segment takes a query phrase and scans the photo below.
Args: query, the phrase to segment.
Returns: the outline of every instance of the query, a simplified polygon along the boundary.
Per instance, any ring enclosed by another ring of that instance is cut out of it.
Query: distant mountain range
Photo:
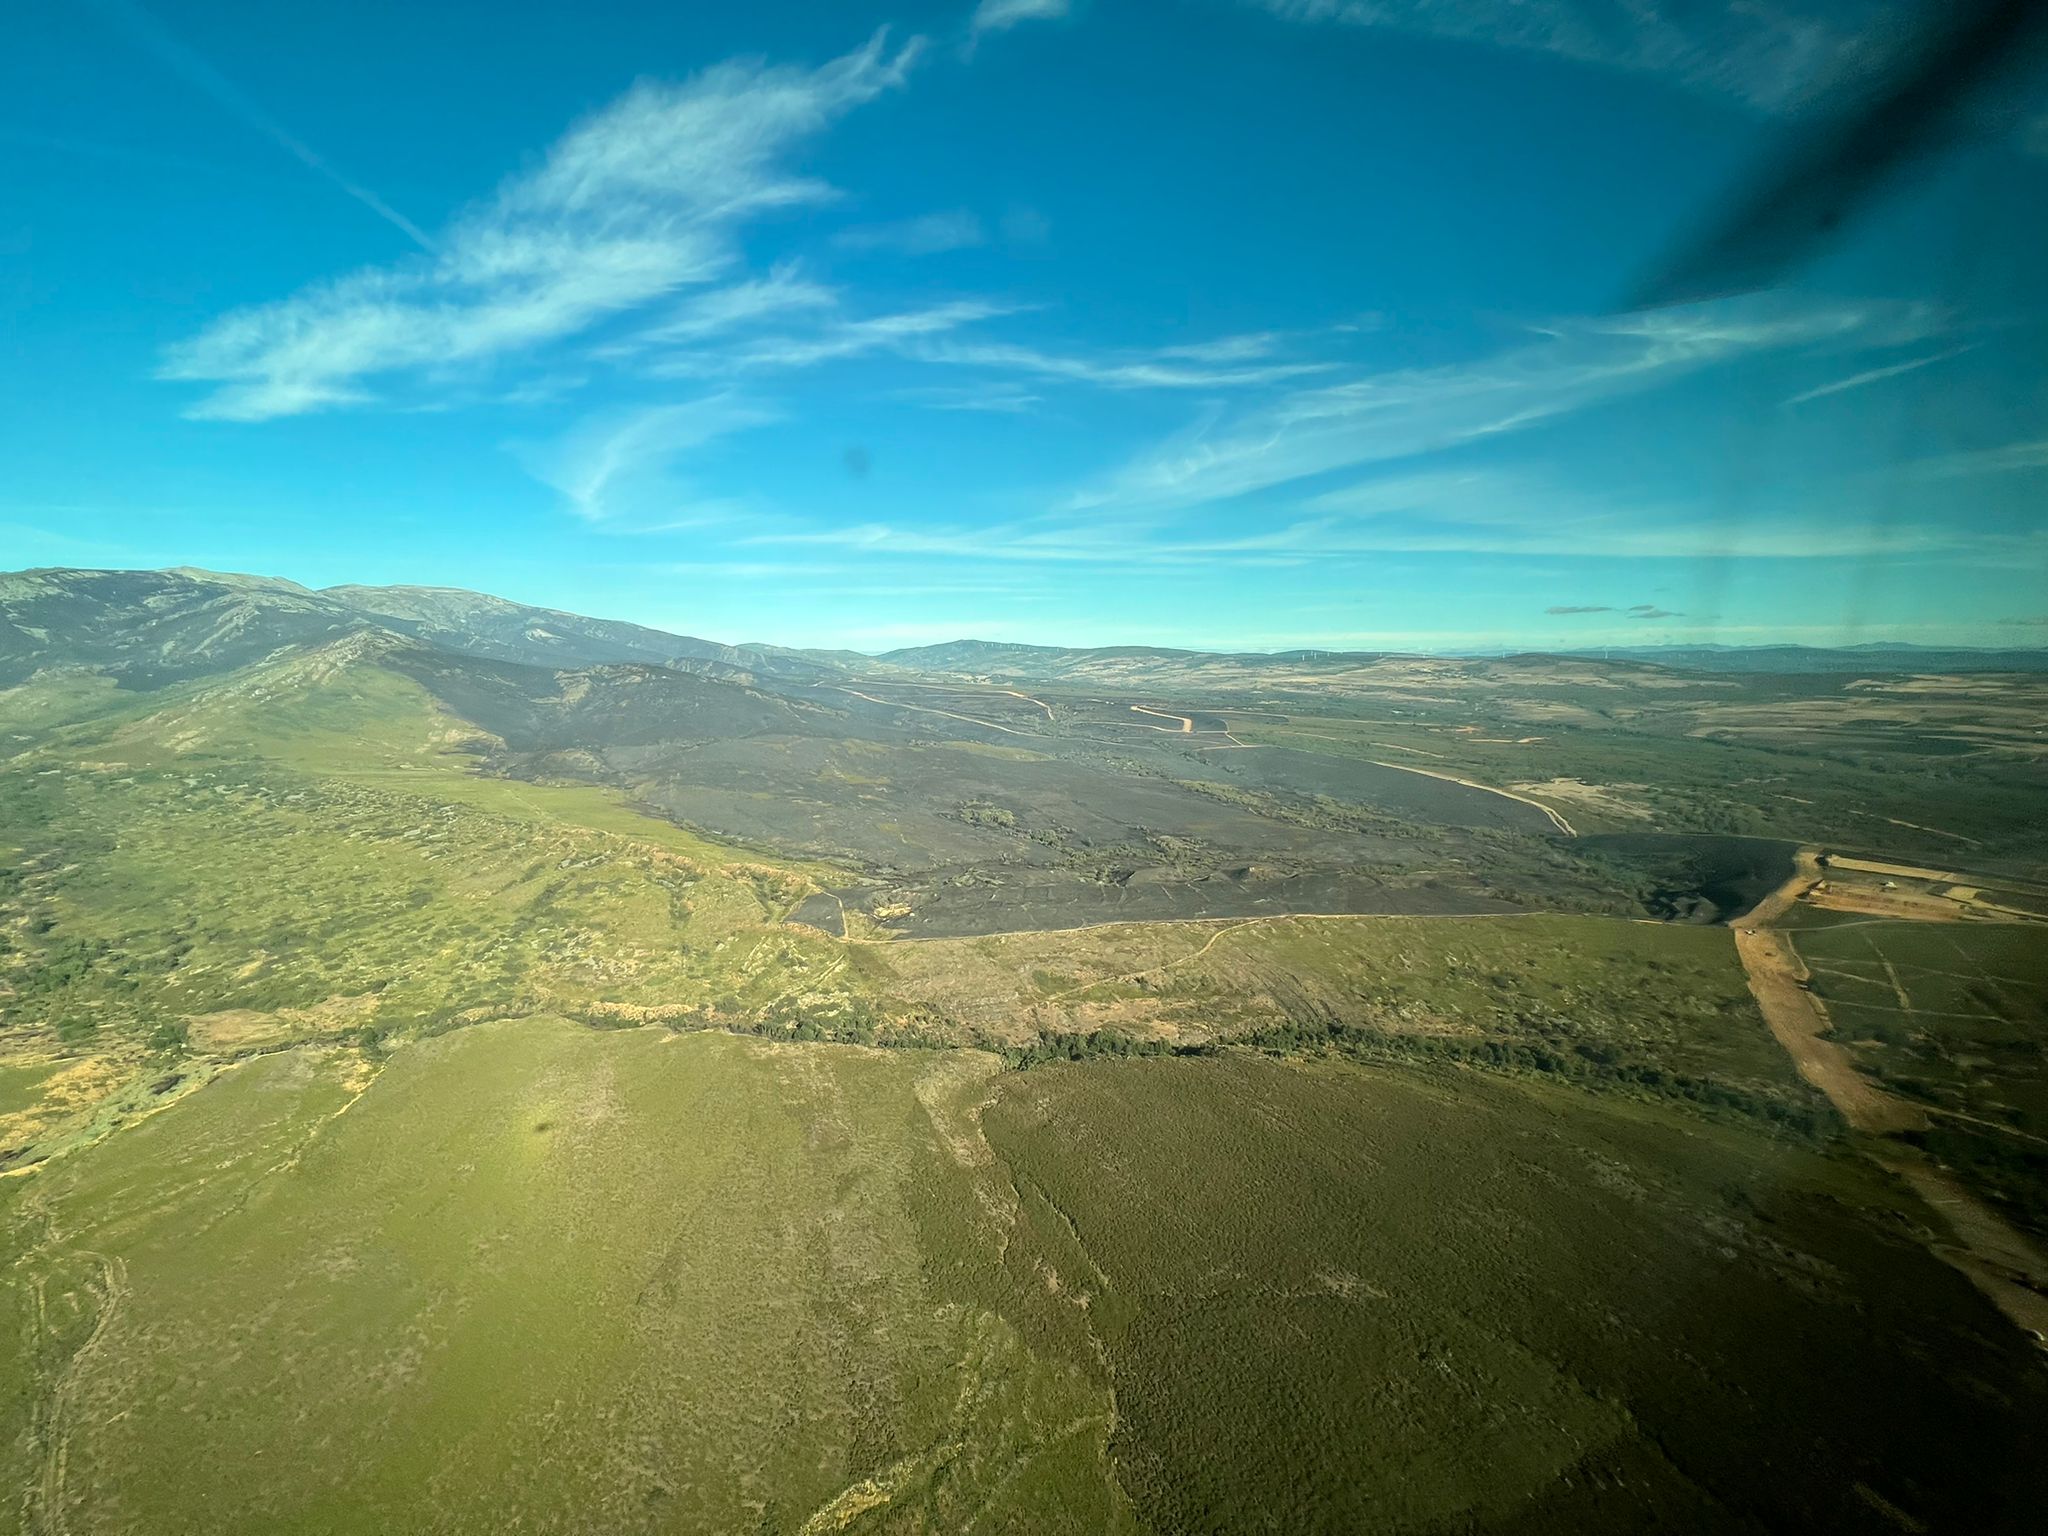
[[[1709,644],[1673,646],[1585,648],[1563,653],[1583,658],[1626,659],[1692,670],[1745,673],[1964,672],[2032,672],[2048,670],[2048,648],[1988,648],[1923,646],[1904,643],[1875,642],[1842,647],[1818,647],[1787,645],[1730,646]]]
[[[1086,683],[1172,681],[1225,688],[1284,678],[1297,684],[1358,673],[1385,664],[1443,664],[1475,659],[1379,651],[1214,652],[1149,646],[1063,647],[966,639],[866,655],[849,651],[803,650],[768,644],[727,644],[451,588],[342,586],[314,590],[287,580],[179,568],[157,571],[40,569],[0,575],[0,687],[15,685],[47,667],[92,667],[143,689],[244,666],[288,648],[322,643],[368,629],[399,636],[451,655],[559,670],[638,664],[742,683],[809,682],[894,672]],[[1841,648],[1713,645],[1583,648],[1557,654],[1570,660],[1729,673],[2048,671],[2048,648],[1979,649],[1879,644]],[[1491,657],[1493,666],[1541,662],[1545,653]]]
[[[966,675],[1057,680],[1160,665],[1301,674],[1350,672],[1385,662],[1481,660],[1511,665],[1557,657],[1657,665],[1690,670],[1750,673],[1805,674],[1871,671],[2048,671],[2048,648],[1976,648],[1877,643],[1847,647],[1690,645],[1578,648],[1553,652],[1528,651],[1440,652],[1363,651],[1299,648],[1274,652],[1220,652],[1140,646],[1072,648],[965,639],[881,653],[879,660],[912,670]]]

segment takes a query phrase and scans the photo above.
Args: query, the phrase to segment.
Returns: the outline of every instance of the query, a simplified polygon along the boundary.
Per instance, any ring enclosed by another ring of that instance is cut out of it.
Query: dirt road
[[[1788,933],[1774,926],[1821,876],[1815,849],[1798,854],[1793,875],[1738,922],[1734,938],[1752,992],[1774,1037],[1792,1058],[1802,1077],[1822,1092],[1854,1130],[1876,1138],[1926,1127],[1929,1118],[1921,1109],[1894,1096],[1857,1070],[1847,1050],[1826,1036],[1831,1026],[1822,1002],[1802,985],[1810,976]],[[1865,1149],[1874,1162],[1905,1182],[1948,1227],[1953,1241],[1930,1239],[1930,1250],[1970,1279],[2006,1316],[2040,1343],[2048,1342],[2048,1257],[1943,1169],[1898,1147],[1893,1153],[1880,1142]]]
[[[1736,933],[1736,943],[1752,991],[1775,1038],[1793,1059],[1802,1077],[1823,1093],[1854,1129],[1878,1135],[1925,1128],[1928,1119],[1918,1110],[1894,1098],[1857,1071],[1846,1049],[1825,1037],[1830,1023],[1817,1000],[1800,984],[1808,975],[1785,933],[1749,926],[1747,921]]]
[[[1525,795],[1444,772],[1416,767],[1411,765],[1369,760],[1374,765],[1429,777],[1494,794],[1532,807],[1544,813],[1558,830],[1566,836],[1574,838],[1578,835],[1568,820],[1552,807]]]
[[[848,687],[841,687],[837,690],[868,702],[886,707],[937,715],[1009,734],[1031,736],[1043,736],[1043,732],[1028,731],[946,710],[911,704],[896,700],[877,698],[871,694]]]
[[[1131,704],[1130,709],[1134,712],[1144,714],[1156,718],[1177,721],[1182,734],[1192,734],[1195,728],[1192,718],[1168,713],[1139,704]]]

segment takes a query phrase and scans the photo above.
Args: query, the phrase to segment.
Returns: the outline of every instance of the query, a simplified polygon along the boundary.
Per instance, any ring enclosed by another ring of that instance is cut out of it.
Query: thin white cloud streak
[[[427,234],[371,190],[349,179],[148,14],[126,0],[89,0],[93,7],[123,29],[139,44],[199,91],[426,250],[435,248]]]
[[[880,31],[864,47],[814,70],[747,62],[723,63],[680,83],[643,82],[563,136],[536,169],[510,179],[493,198],[457,217],[432,258],[360,271],[275,303],[231,313],[168,353],[160,376],[217,385],[190,416],[258,420],[369,400],[378,378],[471,365],[577,334],[605,317],[644,305],[684,285],[712,280],[735,264],[733,228],[763,210],[828,200],[834,190],[783,168],[786,152],[843,114],[903,81],[922,44],[917,38],[891,54]]]
[[[977,38],[985,34],[1007,30],[1023,22],[1033,20],[1054,20],[1066,16],[1070,10],[1069,0],[980,0],[970,22],[970,34]]]
[[[1026,414],[1037,410],[1043,403],[1042,397],[1023,390],[1020,386],[1005,382],[993,382],[985,385],[951,386],[940,385],[904,388],[892,392],[890,398],[933,409],[998,414]]]
[[[1024,312],[1033,306],[993,300],[955,300],[900,312],[834,322],[810,334],[769,336],[713,348],[679,348],[644,364],[644,371],[655,377],[716,377],[768,370],[796,370],[882,352],[928,364],[1113,389],[1228,389],[1274,384],[1334,370],[1339,365],[1324,361],[1268,362],[1242,366],[1191,361],[1196,356],[1238,358],[1271,348],[1273,338],[1226,338],[1218,342],[1101,357],[1062,354],[1008,342],[970,342],[945,339],[956,330]],[[1014,380],[940,401],[941,391],[931,391],[934,399],[953,408],[1016,409],[1018,404],[989,405],[1004,392],[1013,403],[1025,394],[1022,384]]]
[[[1204,389],[1269,384],[1332,370],[1336,365],[1325,362],[1277,363],[1253,367],[1195,366],[1158,357],[1187,357],[1187,349],[1140,359],[1096,359],[1052,353],[1015,344],[938,342],[916,348],[911,354],[921,361],[1010,372],[1112,388]]]
[[[517,450],[534,476],[560,492],[569,508],[588,523],[626,524],[631,532],[654,532],[726,520],[750,509],[731,499],[702,499],[672,473],[678,459],[717,440],[780,419],[774,410],[728,393],[598,418],[583,424],[555,444]]]
[[[1846,556],[1922,558],[2009,546],[2012,541],[1937,527],[1903,527],[1869,530],[1850,540],[1834,523],[1776,518],[1728,528],[1696,514],[1663,519],[1651,513],[1631,524],[1600,516],[1523,524],[1463,524],[1448,519],[1431,523],[1351,525],[1337,518],[1299,520],[1269,531],[1233,538],[1135,536],[1127,529],[1049,531],[1029,524],[966,529],[907,529],[884,524],[754,535],[740,541],[749,545],[828,547],[878,556],[941,557],[999,565],[1019,561],[1126,569],[1187,567],[1304,566],[1388,554],[1457,554],[1581,559],[1600,558],[1700,561],[1747,560],[1839,560]]]
[[[1018,306],[993,301],[959,300],[888,314],[838,322],[812,335],[766,337],[711,352],[678,352],[649,365],[648,372],[661,377],[695,377],[725,373],[809,368],[881,351],[902,352],[910,342],[1018,311]]]
[[[1278,348],[1284,339],[1279,333],[1269,331],[1228,336],[1202,342],[1158,348],[1158,356],[1207,363],[1226,363],[1251,361],[1270,357]]]
[[[909,256],[932,255],[982,245],[987,236],[979,218],[967,210],[938,212],[896,222],[850,226],[835,233],[831,242],[840,249],[855,252],[885,252]]]
[[[1942,521],[1852,528],[1826,512],[1787,511],[1730,518],[1702,504],[1587,494],[1509,470],[1456,469],[1388,476],[1305,499],[1280,522],[1240,533],[1241,519],[1159,511],[1121,518],[1078,521],[1035,518],[978,527],[907,527],[878,522],[852,528],[757,532],[749,544],[841,549],[866,557],[943,558],[964,563],[1055,563],[1115,570],[1206,566],[1211,568],[1316,566],[1395,554],[1463,554],[1554,559],[1630,559],[1672,561],[1899,559],[1960,561],[2034,559],[2047,548],[2041,535],[2018,535]]]
[[[1973,349],[1965,346],[1953,348],[1931,355],[1891,365],[1863,371],[1787,398],[1782,404],[1789,407],[1853,390],[1896,377],[1954,358]]]
[[[601,356],[621,356],[656,346],[699,342],[790,314],[834,309],[840,301],[838,290],[803,278],[794,264],[784,264],[771,269],[767,276],[742,281],[695,296],[674,310],[666,319],[620,343],[597,350]]]
[[[1603,400],[1651,388],[1716,363],[1769,350],[1818,345],[1848,348],[1903,344],[1931,333],[1933,314],[1910,305],[1784,312],[1747,305],[1718,305],[1607,321],[1582,321],[1550,328],[1541,341],[1470,364],[1394,371],[1292,393],[1239,413],[1204,422],[1178,438],[1139,455],[1100,484],[1072,495],[1065,511],[1182,507],[1231,498],[1358,465],[1411,457],[1526,428]]]

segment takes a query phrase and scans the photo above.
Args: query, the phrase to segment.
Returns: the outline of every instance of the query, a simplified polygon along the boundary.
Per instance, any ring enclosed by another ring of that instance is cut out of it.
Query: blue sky
[[[1629,287],[1868,50],[1877,3],[1769,0],[1729,9],[1677,0],[987,0],[954,4],[665,5],[57,0],[13,24],[0,105],[0,566],[196,564],[330,582],[440,583],[726,639],[881,648],[965,636],[1064,643],[1472,648],[1702,641],[2038,643],[2048,636],[2047,106],[2035,84],[1983,105],[1971,134],[1774,293],[1647,314],[1618,312]]]

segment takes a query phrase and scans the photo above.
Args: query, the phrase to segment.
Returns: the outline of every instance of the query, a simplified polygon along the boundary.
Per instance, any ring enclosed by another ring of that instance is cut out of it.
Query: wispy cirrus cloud
[[[980,0],[969,23],[970,39],[977,39],[987,33],[1005,31],[1025,21],[1058,19],[1070,13],[1070,0]]]
[[[1796,309],[1742,302],[1611,319],[1574,321],[1541,329],[1540,340],[1470,363],[1376,373],[1285,393],[1242,410],[1210,416],[1177,437],[1141,453],[1100,483],[1075,493],[1067,509],[1170,508],[1223,500],[1355,466],[1410,457],[1524,429],[1610,398],[1651,388],[1714,364],[1767,351],[1799,347],[1864,349],[1919,340],[1938,328],[1938,316],[1920,305],[1874,305]]]
[[[560,492],[567,506],[586,522],[609,524],[623,531],[655,531],[724,520],[747,509],[729,498],[703,498],[675,471],[679,459],[717,440],[780,419],[776,410],[730,392],[603,415],[585,421],[558,441],[516,449],[534,476]]]
[[[1063,383],[1110,389],[1225,390],[1275,384],[1332,371],[1339,365],[1328,361],[1264,359],[1278,338],[1226,338],[1216,343],[1069,354],[1014,342],[954,339],[954,333],[1038,307],[999,299],[957,299],[864,317],[836,317],[810,331],[763,335],[711,346],[676,348],[646,362],[643,371],[655,377],[707,377],[808,368],[884,352],[916,362],[989,374],[997,380],[972,391],[983,398],[1002,391],[1014,396],[1024,391],[1024,381]]]
[[[315,285],[286,300],[230,313],[166,354],[160,376],[216,386],[188,415],[249,421],[365,402],[393,380],[472,365],[576,335],[611,316],[649,304],[683,286],[711,281],[735,266],[734,229],[765,210],[826,201],[834,189],[786,168],[788,152],[840,116],[902,82],[922,47],[917,38],[892,52],[882,31],[861,48],[815,69],[729,61],[679,83],[643,82],[563,136],[535,169],[509,180],[494,197],[458,216],[435,243],[435,254]]]
[[[869,557],[944,557],[964,564],[1053,563],[1121,570],[1146,567],[1306,567],[1394,554],[1640,559],[1673,561],[1901,559],[1993,552],[2005,559],[2038,559],[2040,541],[2012,540],[1933,525],[1872,527],[1850,533],[1824,517],[1789,513],[1731,523],[1693,507],[1610,504],[1528,484],[1513,498],[1513,515],[1501,515],[1489,496],[1483,505],[1453,494],[1434,504],[1413,500],[1405,516],[1308,515],[1242,533],[1160,518],[1137,530],[1121,520],[1072,522],[1027,519],[982,526],[914,527],[885,523],[829,528],[779,529],[747,534],[740,542],[754,545],[836,549]],[[1636,622],[1683,616],[1650,603],[1624,610],[1598,605],[1552,612],[1616,612]]]
[[[1336,365],[1321,361],[1277,362],[1232,366],[1218,361],[1193,361],[1190,347],[1169,348],[1146,354],[1098,356],[1063,354],[1017,344],[986,342],[936,342],[917,347],[913,353],[919,360],[1113,388],[1164,389],[1206,389],[1270,384],[1329,371]]]
[[[980,217],[967,210],[950,210],[892,222],[848,226],[834,234],[831,241],[838,249],[855,252],[880,252],[912,256],[932,255],[980,245],[987,239]]]
[[[1566,616],[1610,613],[1616,611],[1613,607],[1606,605],[1552,605],[1543,611],[1549,616]]]
[[[839,290],[805,278],[793,263],[776,266],[766,274],[694,295],[653,325],[605,351],[610,355],[620,355],[660,346],[695,343],[801,313],[833,310],[840,302]]]
[[[1208,363],[1242,362],[1270,357],[1282,346],[1286,338],[1279,332],[1264,331],[1232,335],[1199,342],[1160,347],[1158,356]]]
[[[1013,382],[997,380],[979,384],[918,386],[899,389],[892,393],[892,398],[934,409],[999,414],[1024,414],[1035,410],[1043,403],[1042,397]]]
[[[674,351],[648,366],[648,372],[659,377],[688,377],[808,368],[883,351],[900,352],[916,341],[1017,311],[1021,306],[997,301],[968,299],[947,301],[902,311],[835,321],[807,334],[763,336],[714,349]]]

